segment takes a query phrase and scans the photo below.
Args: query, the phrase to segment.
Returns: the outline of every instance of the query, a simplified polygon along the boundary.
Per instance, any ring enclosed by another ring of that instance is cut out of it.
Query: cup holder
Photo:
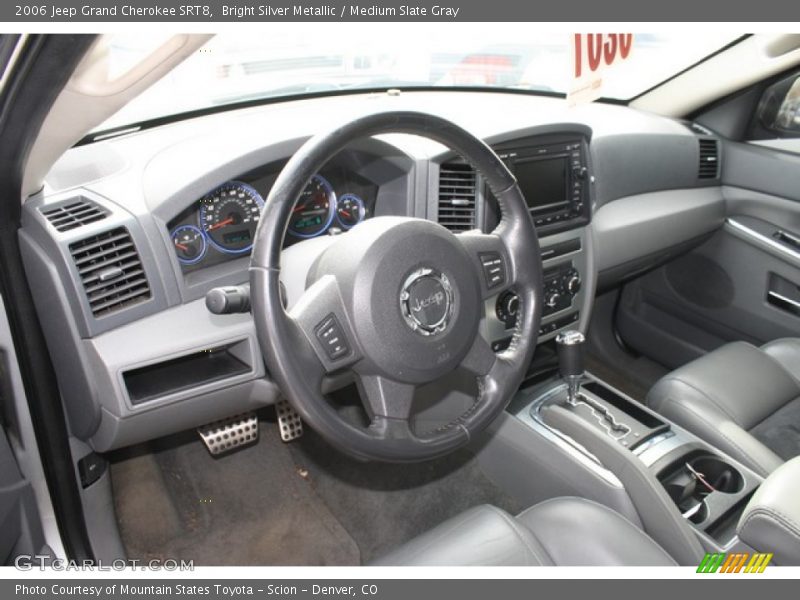
[[[720,459],[716,457],[705,455],[693,459],[687,462],[696,473],[700,484],[707,483],[714,490],[729,494],[734,494],[740,492],[744,486],[744,481],[742,476],[739,471],[732,466]]]
[[[685,518],[698,525],[706,521],[710,513],[707,497],[716,492],[727,494],[736,494],[744,488],[744,480],[740,472],[732,466],[716,456],[700,451],[696,451],[675,461],[660,473],[658,477],[668,494]]]

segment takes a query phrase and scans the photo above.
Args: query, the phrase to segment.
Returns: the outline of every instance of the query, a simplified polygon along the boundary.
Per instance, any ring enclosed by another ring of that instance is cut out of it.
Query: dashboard
[[[538,340],[546,341],[566,327],[586,329],[598,285],[612,285],[649,265],[660,255],[717,229],[724,220],[724,201],[718,176],[704,179],[698,171],[701,147],[722,144],[711,135],[694,132],[689,124],[608,104],[569,109],[560,99],[524,95],[466,91],[347,95],[282,103],[205,116],[73,148],[53,168],[42,191],[24,203],[19,239],[23,260],[56,371],[72,434],[98,453],[155,438],[276,402],[279,392],[266,371],[250,314],[211,315],[203,300],[210,289],[246,283],[252,242],[265,200],[285,164],[311,135],[368,113],[385,110],[420,110],[457,122],[490,144],[510,167],[523,188],[538,233],[545,278],[545,308]],[[490,232],[502,217],[480,174],[436,142],[412,136],[388,135],[359,141],[341,150],[306,184],[284,238],[285,252],[299,252],[331,235],[345,235],[364,220],[382,216],[409,216],[433,220],[456,233],[475,228]],[[509,342],[516,309],[513,294],[486,299],[481,332],[497,351]]]

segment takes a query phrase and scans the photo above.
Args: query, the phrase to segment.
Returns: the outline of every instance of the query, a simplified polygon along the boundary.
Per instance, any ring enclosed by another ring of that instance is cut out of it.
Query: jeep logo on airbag
[[[453,303],[453,295],[452,288],[447,277],[443,274],[428,268],[423,268],[415,271],[408,276],[402,286],[400,296],[401,311],[406,322],[412,329],[422,335],[429,336],[444,331],[448,324],[452,313]]]
[[[412,312],[418,312],[424,309],[429,307],[434,304],[439,305],[445,301],[445,296],[444,292],[435,292],[428,297],[423,300],[415,299],[411,306]]]

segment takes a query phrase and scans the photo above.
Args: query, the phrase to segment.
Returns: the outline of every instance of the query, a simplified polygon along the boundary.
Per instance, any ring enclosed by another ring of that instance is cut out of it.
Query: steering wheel
[[[251,304],[259,342],[270,373],[302,419],[330,443],[356,458],[409,463],[441,456],[464,445],[498,416],[520,385],[535,349],[541,316],[542,267],[538,242],[526,203],[513,175],[487,144],[446,119],[418,112],[388,112],[369,115],[308,140],[286,165],[271,189],[255,236],[250,268]],[[406,133],[434,139],[462,156],[480,172],[497,200],[503,217],[495,230],[488,234],[473,231],[456,234],[429,220],[400,217],[374,217],[335,238],[317,258],[309,273],[304,294],[285,311],[279,281],[283,239],[295,203],[312,176],[349,143],[357,139],[387,133]],[[470,408],[450,423],[427,432],[414,432],[410,424],[415,388],[445,376],[458,367],[465,370],[477,379],[477,394]],[[485,300],[510,289],[519,296],[518,320],[508,349],[496,354],[478,331]],[[370,425],[364,428],[343,420],[322,394],[324,377],[348,369],[353,372]]]

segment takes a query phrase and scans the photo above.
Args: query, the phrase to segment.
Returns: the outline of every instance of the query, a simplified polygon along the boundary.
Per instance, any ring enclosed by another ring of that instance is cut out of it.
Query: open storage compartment
[[[132,405],[138,405],[182,391],[246,374],[252,371],[252,366],[248,364],[250,354],[247,339],[230,344],[202,350],[166,361],[140,367],[123,372],[123,380]]]

